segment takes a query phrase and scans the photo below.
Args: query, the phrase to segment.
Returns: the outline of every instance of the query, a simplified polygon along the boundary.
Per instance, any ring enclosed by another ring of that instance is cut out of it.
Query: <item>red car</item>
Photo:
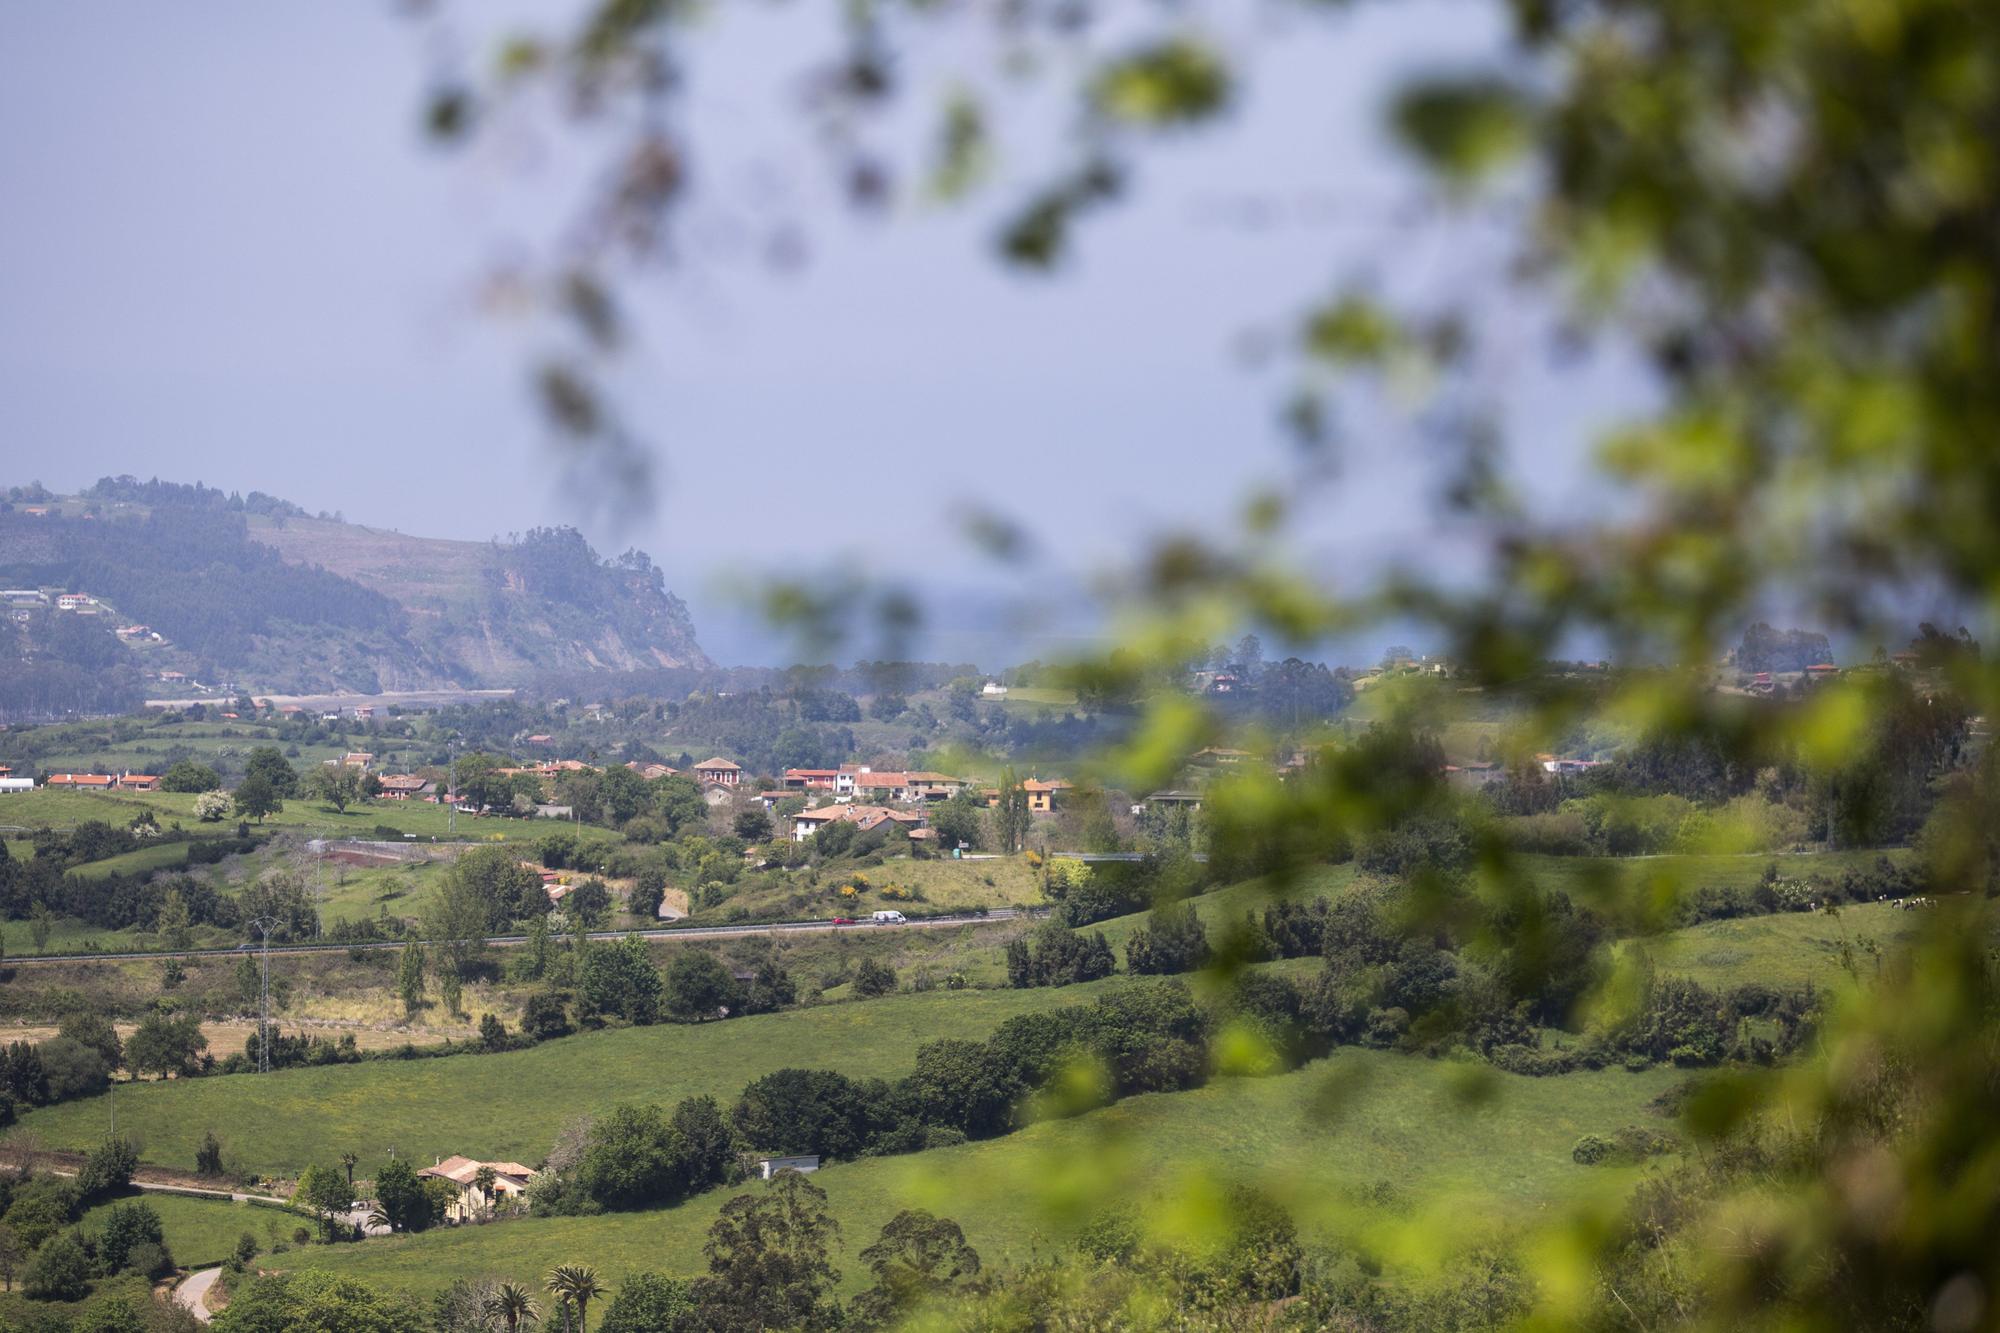
[[[843,917],[836,917],[831,919],[831,924],[837,926],[855,924],[853,918]]]

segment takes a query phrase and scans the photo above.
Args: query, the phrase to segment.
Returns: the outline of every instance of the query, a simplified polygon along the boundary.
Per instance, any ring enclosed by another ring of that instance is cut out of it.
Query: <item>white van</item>
[[[872,913],[872,921],[877,924],[904,924],[907,919],[902,912],[894,910],[882,910]]]

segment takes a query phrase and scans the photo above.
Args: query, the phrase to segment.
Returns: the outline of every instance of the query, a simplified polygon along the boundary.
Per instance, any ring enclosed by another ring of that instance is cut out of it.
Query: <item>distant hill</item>
[[[33,690],[0,688],[0,712],[19,714],[121,706],[134,687],[175,670],[204,681],[234,680],[250,690],[287,693],[523,685],[540,674],[709,666],[684,603],[667,589],[663,572],[639,551],[603,560],[573,528],[538,529],[512,541],[478,543],[414,537],[319,516],[272,497],[125,477],[104,479],[79,496],[52,496],[35,487],[12,489],[0,503],[0,588],[88,593],[100,603],[93,619],[18,598],[0,635],[0,674],[36,680]],[[160,637],[114,634],[141,625]]]

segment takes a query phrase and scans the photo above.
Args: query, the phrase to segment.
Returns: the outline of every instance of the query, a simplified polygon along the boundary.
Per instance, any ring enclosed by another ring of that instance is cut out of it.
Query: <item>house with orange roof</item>
[[[446,1208],[446,1221],[453,1225],[470,1222],[486,1211],[506,1204],[522,1202],[525,1191],[534,1174],[533,1169],[518,1163],[505,1161],[483,1162],[456,1155],[437,1160],[433,1167],[421,1169],[416,1173],[420,1179],[441,1179],[457,1187],[458,1195]],[[481,1172],[492,1171],[490,1192],[480,1187]]]
[[[45,782],[46,787],[64,789],[108,790],[115,786],[117,779],[111,775],[101,774],[87,774],[60,773],[49,775]]]
[[[855,804],[831,804],[800,812],[793,816],[793,841],[802,842],[816,834],[820,829],[832,823],[853,822],[863,833],[890,823],[911,830],[924,828],[928,820],[922,813],[893,810],[886,807]]]
[[[1020,783],[1026,796],[1030,813],[1045,814],[1053,812],[1059,793],[1072,789],[1072,784],[1060,779],[1044,781],[1031,778]]]

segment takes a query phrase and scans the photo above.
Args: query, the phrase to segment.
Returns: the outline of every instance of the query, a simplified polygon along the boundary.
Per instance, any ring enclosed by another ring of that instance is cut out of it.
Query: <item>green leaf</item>
[[[1530,143],[1531,115],[1520,93],[1498,82],[1483,80],[1421,82],[1402,95],[1393,110],[1393,122],[1399,137],[1433,169],[1454,180],[1464,182],[1475,181],[1520,154]]]
[[[1232,88],[1231,73],[1218,54],[1207,46],[1186,38],[1174,38],[1109,64],[1097,74],[1091,97],[1098,110],[1110,119],[1155,128],[1191,124],[1216,115],[1228,101]]]

